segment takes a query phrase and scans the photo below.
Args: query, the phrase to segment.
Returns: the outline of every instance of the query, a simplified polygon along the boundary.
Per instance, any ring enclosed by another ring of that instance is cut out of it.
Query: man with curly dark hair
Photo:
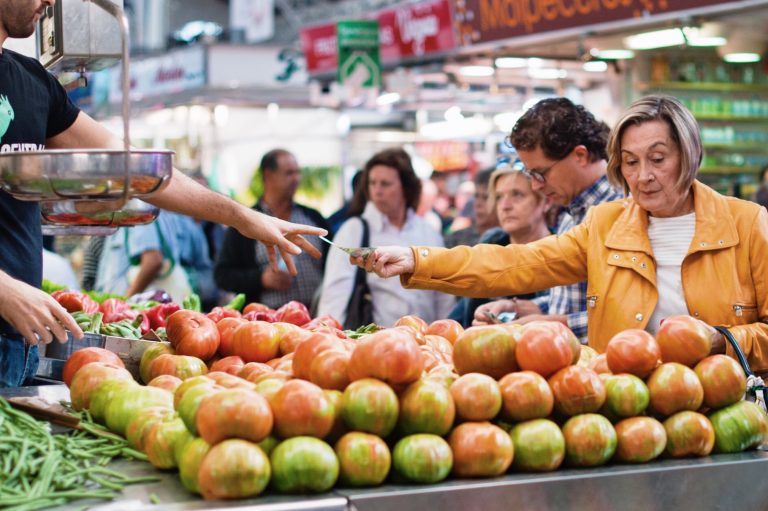
[[[541,100],[532,107],[517,121],[509,137],[509,143],[515,148],[528,176],[533,190],[542,193],[553,203],[564,207],[555,230],[561,235],[583,221],[589,207],[619,198],[623,195],[609,184],[606,173],[607,165],[606,145],[610,129],[604,122],[598,120],[581,105],[576,105],[568,99],[560,97]],[[498,300],[477,308],[474,324],[484,324],[489,321],[487,313],[516,312],[519,317],[515,322],[522,323],[543,319],[560,321],[570,327],[582,342],[586,344],[587,324],[586,281],[577,284],[553,288],[547,298],[529,301]]]

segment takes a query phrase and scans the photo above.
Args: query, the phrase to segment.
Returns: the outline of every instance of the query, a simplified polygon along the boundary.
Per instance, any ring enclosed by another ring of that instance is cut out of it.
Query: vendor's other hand
[[[285,291],[290,287],[293,278],[290,273],[267,267],[261,276],[261,282],[263,287],[267,289],[279,291]]]
[[[385,247],[379,247],[365,257],[362,256],[350,257],[350,263],[362,267],[368,272],[375,272],[379,277],[386,278],[397,276],[409,273],[413,273],[415,267],[415,263],[411,247],[389,246]]]
[[[62,343],[67,341],[66,330],[70,330],[77,339],[84,337],[81,329],[69,313],[54,299],[46,293],[27,284],[4,275],[2,275],[3,284],[0,288],[0,316],[13,326],[26,340],[30,345],[36,345],[39,340],[47,344],[55,338]]]
[[[276,271],[278,267],[276,254],[278,249],[291,275],[298,275],[292,256],[300,254],[303,250],[317,259],[323,254],[302,236],[305,235],[327,235],[327,230],[318,227],[292,223],[251,210],[255,216],[250,217],[245,227],[237,228],[242,235],[262,242],[266,245],[271,268]]]
[[[715,328],[700,320],[699,320],[707,329],[710,333],[712,342],[712,346],[711,348],[710,355],[717,354],[726,354],[726,340],[724,336],[717,330]]]

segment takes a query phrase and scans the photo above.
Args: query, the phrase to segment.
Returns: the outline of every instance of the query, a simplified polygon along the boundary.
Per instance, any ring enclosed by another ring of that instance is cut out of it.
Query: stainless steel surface
[[[159,208],[138,199],[131,199],[120,210],[91,213],[81,212],[81,204],[76,201],[41,201],[41,214],[46,225],[61,226],[104,226],[115,227],[140,225],[150,223],[156,219],[159,213]]]
[[[0,184],[4,190],[18,199],[35,201],[68,199],[73,200],[122,200],[125,192],[125,165],[127,160],[130,171],[130,178],[127,193],[132,197],[145,197],[163,188],[171,177],[173,151],[161,150],[134,150],[127,154],[118,150],[51,150],[0,154]]]
[[[136,381],[140,381],[139,371],[140,361],[144,351],[158,342],[154,341],[129,339],[98,334],[85,334],[81,340],[75,339],[68,331],[68,342],[64,343],[52,342],[41,348],[41,358],[36,375],[44,378],[61,381],[63,365],[73,352],[88,347],[100,347],[116,353],[123,362],[126,368],[133,376]]]
[[[768,452],[750,451],[744,453],[680,460],[664,460],[642,465],[614,465],[592,469],[567,469],[547,474],[517,474],[489,480],[457,480],[431,486],[388,485],[380,488],[367,490],[336,490],[349,499],[351,509],[362,511],[420,511],[431,509],[444,511],[489,510],[501,509],[546,511],[591,510],[644,511],[677,509],[703,511],[712,510],[765,509],[768,501],[768,486],[764,481],[768,463]]]
[[[43,36],[38,41],[39,60],[46,67],[51,68],[57,72],[86,70],[95,71],[112,66],[121,58],[121,45],[120,32],[115,29],[115,21],[109,12],[89,1],[77,0],[59,0],[54,7],[46,9],[46,15],[41,18],[38,31]],[[115,5],[122,8],[123,0],[110,0]]]

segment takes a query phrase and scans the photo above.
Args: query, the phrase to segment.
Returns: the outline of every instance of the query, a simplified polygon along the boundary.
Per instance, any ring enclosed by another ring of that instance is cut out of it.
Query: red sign
[[[449,0],[433,0],[416,4],[408,4],[373,13],[367,19],[378,19],[380,27],[380,54],[382,62],[397,62],[403,59],[452,50],[456,45]],[[308,71],[312,73],[335,71],[337,65],[336,28],[335,24],[327,24],[302,29],[300,36]]]
[[[444,172],[466,170],[471,164],[469,143],[464,141],[436,141],[432,142],[416,142],[415,147],[418,155],[428,161],[432,166],[435,171]]]
[[[719,4],[742,3],[739,0],[640,0],[454,0],[456,25],[458,32],[459,44],[463,46],[558,30],[642,17],[644,19],[662,14]]]

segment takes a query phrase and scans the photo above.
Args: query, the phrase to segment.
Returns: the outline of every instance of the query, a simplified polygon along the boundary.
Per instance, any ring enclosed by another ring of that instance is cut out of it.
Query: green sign
[[[341,84],[356,87],[368,88],[381,86],[381,68],[379,54],[379,22],[375,20],[351,20],[347,21],[338,21],[337,26],[338,70],[337,74],[338,80]]]

